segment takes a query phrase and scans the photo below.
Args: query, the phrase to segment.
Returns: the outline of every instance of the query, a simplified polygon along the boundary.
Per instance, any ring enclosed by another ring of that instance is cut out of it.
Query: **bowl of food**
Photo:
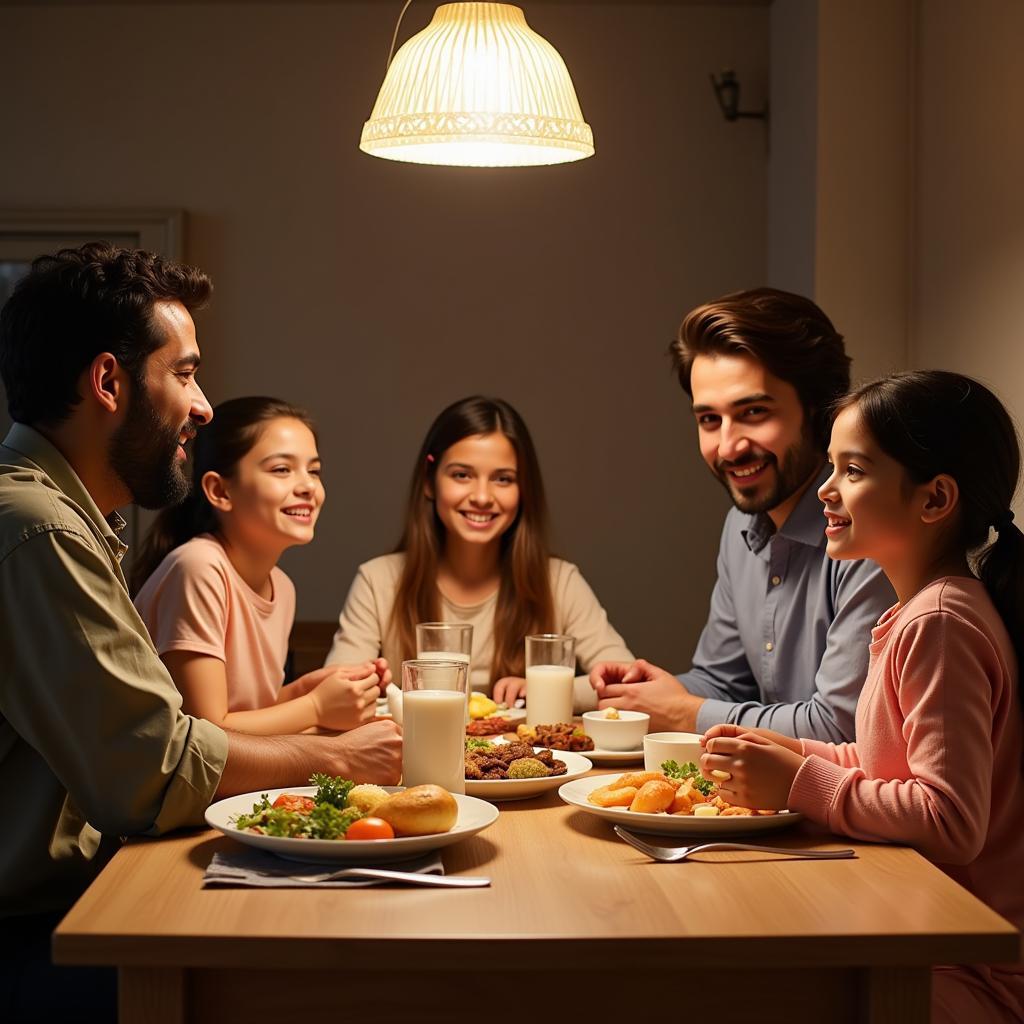
[[[609,751],[636,751],[641,749],[644,735],[648,732],[650,717],[647,713],[612,708],[602,710],[585,712],[582,717],[584,730],[594,741],[595,747]]]

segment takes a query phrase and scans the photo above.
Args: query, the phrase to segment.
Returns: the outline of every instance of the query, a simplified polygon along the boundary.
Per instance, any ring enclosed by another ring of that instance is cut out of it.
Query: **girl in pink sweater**
[[[856,743],[838,744],[793,739],[765,730],[718,725],[704,736],[703,770],[729,773],[721,788],[725,800],[748,807],[789,807],[842,834],[911,845],[1020,929],[1024,923],[1024,890],[1019,877],[1024,860],[1024,727],[1016,648],[1024,641],[1024,539],[1010,511],[1020,468],[1019,446],[1011,420],[997,398],[975,380],[952,373],[931,371],[900,374],[863,386],[840,402],[831,437],[832,475],[821,487],[828,555],[836,559],[871,558],[882,567],[900,598],[873,630],[869,671],[856,709]],[[935,1022],[1024,1021],[1024,964],[938,968],[933,975],[932,1008]]]

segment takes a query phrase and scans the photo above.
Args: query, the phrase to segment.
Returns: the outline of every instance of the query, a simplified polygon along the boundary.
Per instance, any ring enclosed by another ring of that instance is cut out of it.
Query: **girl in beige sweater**
[[[524,636],[545,631],[575,636],[578,665],[583,672],[601,660],[632,660],[632,656],[576,566],[550,555],[546,504],[538,460],[528,431],[520,415],[505,401],[475,396],[458,401],[441,412],[428,431],[414,464],[402,538],[395,552],[362,564],[348,594],[327,664],[359,662],[383,655],[393,667],[416,655],[415,626],[417,622],[448,621],[472,623],[471,688],[510,705],[525,692]],[[597,706],[585,676],[577,680],[577,706]]]

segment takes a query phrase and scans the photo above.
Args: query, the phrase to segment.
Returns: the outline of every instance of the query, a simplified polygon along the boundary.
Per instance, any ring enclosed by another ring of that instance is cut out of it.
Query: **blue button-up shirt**
[[[748,515],[731,508],[725,520],[717,563],[718,577],[712,596],[709,618],[698,643],[690,671],[678,677],[691,693],[707,698],[698,713],[697,726],[701,732],[722,721],[769,728],[790,736],[838,742],[853,740],[856,702],[867,672],[870,632],[882,614],[898,600],[889,582],[874,561],[833,561],[827,556],[822,505],[815,491],[827,477],[829,469],[808,489],[778,532],[767,514]]]

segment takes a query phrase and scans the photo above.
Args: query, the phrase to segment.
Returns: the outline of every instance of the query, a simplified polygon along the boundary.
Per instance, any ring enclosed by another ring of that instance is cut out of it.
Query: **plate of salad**
[[[206,810],[206,823],[234,840],[290,860],[335,863],[385,863],[403,860],[462,841],[484,830],[496,820],[499,812],[491,803],[472,797],[452,793],[457,806],[456,822],[449,830],[423,835],[388,837],[389,826],[382,828],[372,810],[386,797],[403,791],[403,787],[357,786],[353,781],[315,773],[309,787],[291,787],[232,796],[214,803]]]

